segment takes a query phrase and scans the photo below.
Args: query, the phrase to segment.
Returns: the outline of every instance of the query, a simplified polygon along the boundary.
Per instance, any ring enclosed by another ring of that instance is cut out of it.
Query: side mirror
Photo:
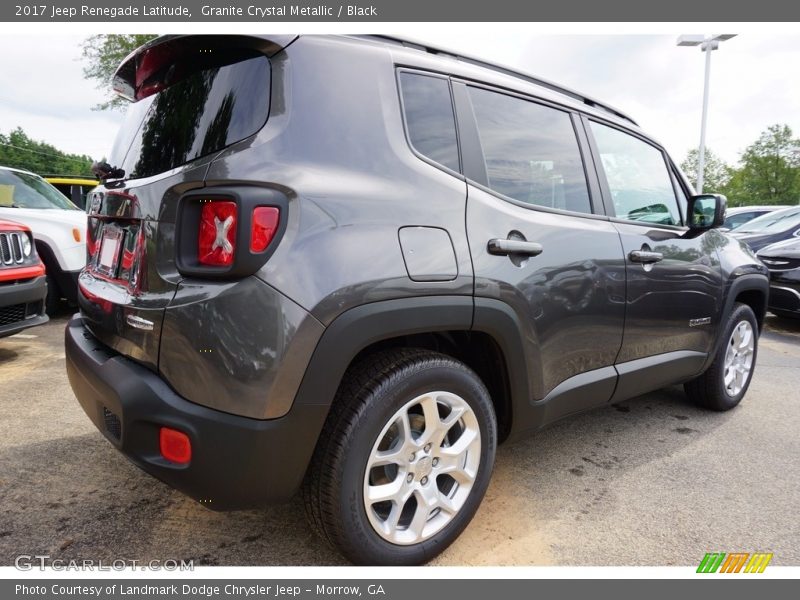
[[[687,222],[689,229],[697,232],[704,231],[721,226],[724,222],[727,200],[725,196],[717,194],[702,194],[693,196],[688,199]]]

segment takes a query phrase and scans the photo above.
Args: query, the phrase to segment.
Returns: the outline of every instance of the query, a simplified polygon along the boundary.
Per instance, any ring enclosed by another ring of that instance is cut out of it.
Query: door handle
[[[487,250],[491,255],[506,256],[511,254],[531,256],[537,256],[543,252],[543,248],[541,244],[522,240],[508,239],[496,239],[490,239],[487,245]]]
[[[629,253],[629,258],[631,262],[646,264],[652,264],[663,260],[663,254],[660,252],[645,250],[634,250]]]

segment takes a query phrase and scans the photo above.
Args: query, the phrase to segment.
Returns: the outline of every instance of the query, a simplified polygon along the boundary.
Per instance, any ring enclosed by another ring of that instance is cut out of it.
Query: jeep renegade
[[[690,398],[712,410],[730,410],[742,400],[752,377],[768,290],[767,270],[744,245],[717,230],[725,215],[724,197],[694,194],[674,162],[631,118],[597,100],[529,75],[407,41],[373,36],[162,36],[126,58],[114,77],[115,90],[132,101],[104,172],[105,182],[89,195],[88,263],[79,280],[80,311],[66,328],[67,371],[79,403],[101,432],[136,465],[212,509],[235,509],[291,500],[300,489],[310,522],[317,532],[355,563],[417,564],[431,559],[452,543],[470,522],[487,488],[498,443],[536,430],[566,416],[682,382]]]

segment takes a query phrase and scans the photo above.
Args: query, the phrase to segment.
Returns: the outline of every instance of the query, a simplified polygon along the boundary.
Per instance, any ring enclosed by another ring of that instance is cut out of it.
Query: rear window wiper
[[[122,180],[125,176],[125,171],[119,167],[111,166],[107,161],[99,161],[93,163],[91,170],[96,177],[104,183],[108,180]]]

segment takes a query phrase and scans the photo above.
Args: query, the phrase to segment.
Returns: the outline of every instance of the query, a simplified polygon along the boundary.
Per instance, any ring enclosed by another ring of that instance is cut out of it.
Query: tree
[[[57,175],[92,176],[91,166],[93,161],[89,156],[64,153],[53,146],[44,142],[32,140],[19,126],[8,134],[0,134],[0,165],[24,169],[42,175]]]
[[[771,126],[761,134],[757,141],[746,148],[741,157],[739,173],[732,180],[731,193],[736,194],[740,203],[745,205],[762,204],[798,204],[800,200],[800,139],[794,137],[791,128],[787,125],[776,124]]]
[[[82,57],[87,63],[83,70],[84,76],[97,82],[97,88],[108,92],[108,100],[93,107],[95,110],[122,109],[129,103],[111,92],[111,79],[119,64],[135,49],[156,37],[151,34],[98,34],[86,38],[82,45]]]
[[[719,192],[724,188],[731,176],[731,168],[706,146],[705,151],[703,175],[704,181],[703,189],[711,193]],[[694,187],[696,188],[697,184],[698,160],[699,150],[696,148],[689,151],[686,157],[680,166],[682,170],[687,176]]]

